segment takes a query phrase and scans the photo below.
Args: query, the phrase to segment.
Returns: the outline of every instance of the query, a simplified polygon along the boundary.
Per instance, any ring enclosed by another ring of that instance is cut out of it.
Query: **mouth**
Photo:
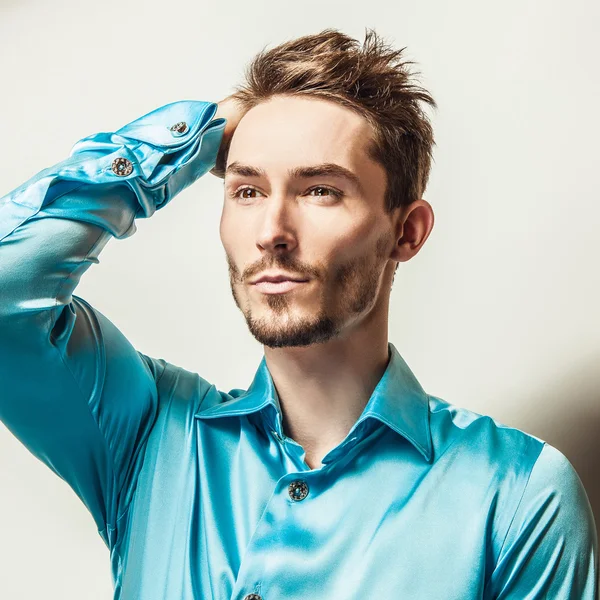
[[[267,294],[273,294],[289,292],[309,282],[307,281],[282,280],[277,282],[269,281],[261,281],[252,285],[261,292]]]

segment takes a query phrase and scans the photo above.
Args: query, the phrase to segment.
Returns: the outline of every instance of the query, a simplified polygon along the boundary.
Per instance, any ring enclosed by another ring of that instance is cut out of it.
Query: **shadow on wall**
[[[525,406],[518,427],[546,441],[560,450],[570,461],[579,475],[587,492],[594,514],[597,531],[600,525],[600,368],[600,355],[596,355],[585,364],[580,364],[575,371],[557,373],[552,384],[547,388],[537,393],[530,406],[535,408],[536,414],[528,412]],[[549,373],[548,380],[553,379]],[[540,406],[544,412],[540,412]]]

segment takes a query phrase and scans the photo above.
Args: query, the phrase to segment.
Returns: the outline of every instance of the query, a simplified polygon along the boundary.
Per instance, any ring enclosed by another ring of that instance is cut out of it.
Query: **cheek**
[[[223,211],[221,217],[219,228],[220,239],[225,250],[229,255],[234,256],[244,244],[245,235],[247,235],[247,227],[237,219],[234,213]]]
[[[226,232],[226,227],[227,225],[226,220],[225,209],[223,209],[221,214],[219,226],[219,233],[222,244],[225,246]]]
[[[316,253],[319,259],[334,267],[338,265],[342,266],[370,252],[372,245],[371,239],[373,235],[373,231],[371,226],[339,227],[339,222],[336,227],[332,227],[327,231],[319,232],[318,236],[312,236],[314,243],[313,247],[321,250]]]

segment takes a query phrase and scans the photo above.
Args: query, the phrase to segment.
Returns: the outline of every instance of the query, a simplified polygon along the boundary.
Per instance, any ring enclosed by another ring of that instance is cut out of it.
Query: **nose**
[[[257,233],[256,244],[259,249],[270,252],[293,251],[297,246],[297,241],[296,228],[294,222],[295,217],[289,201],[283,196],[279,197],[271,196],[268,201],[264,204],[264,208],[259,217],[260,221]]]

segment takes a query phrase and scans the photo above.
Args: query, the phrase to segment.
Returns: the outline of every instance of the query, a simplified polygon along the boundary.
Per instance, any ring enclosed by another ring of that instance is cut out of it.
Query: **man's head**
[[[294,40],[256,56],[247,72],[247,82],[232,95],[242,106],[245,114],[238,124],[220,169],[224,174],[225,193],[220,232],[228,263],[233,296],[256,340],[269,347],[307,346],[344,335],[378,313],[387,313],[390,289],[398,263],[412,258],[426,240],[434,223],[430,205],[421,199],[429,174],[433,141],[432,127],[418,102],[435,103],[426,91],[414,84],[399,51],[389,49],[371,32],[367,32],[363,47],[344,34],[330,29]],[[252,283],[265,272],[284,272],[307,281],[286,292],[270,293]]]

